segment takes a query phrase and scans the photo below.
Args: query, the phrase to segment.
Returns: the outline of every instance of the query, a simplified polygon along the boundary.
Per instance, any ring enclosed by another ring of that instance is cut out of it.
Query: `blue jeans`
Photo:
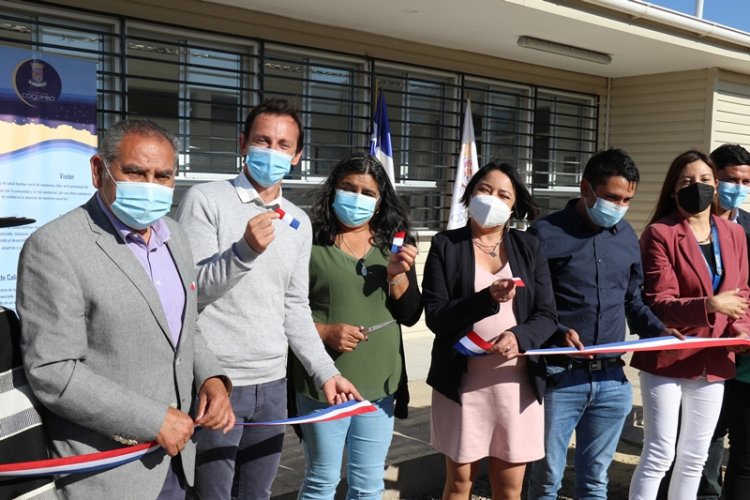
[[[608,469],[615,453],[625,419],[632,407],[632,389],[621,367],[616,367],[594,372],[578,369],[567,369],[555,366],[548,366],[547,374],[555,379],[556,386],[547,388],[544,399],[545,419],[545,458],[533,464],[528,499],[533,500],[556,500],[561,484],[566,463],[567,452],[573,431],[576,431],[575,465],[575,499],[607,499]]]
[[[278,470],[284,437],[284,426],[273,426],[247,427],[237,426],[228,433],[203,429],[198,432],[195,480],[193,496],[201,500],[227,500],[234,499],[253,500],[270,498],[272,484]],[[259,385],[237,386],[233,388],[230,400],[238,422],[259,422],[287,418],[286,379],[279,380]]]
[[[391,442],[394,425],[394,399],[392,395],[372,402],[379,409],[374,412],[328,422],[302,425],[304,451],[306,459],[305,476],[299,492],[298,500],[333,499],[341,476],[342,457],[345,445],[348,459],[347,472],[347,499],[380,499],[384,488],[384,469],[386,457]],[[314,410],[325,408],[329,406],[297,393],[297,405],[300,414],[306,414]]]

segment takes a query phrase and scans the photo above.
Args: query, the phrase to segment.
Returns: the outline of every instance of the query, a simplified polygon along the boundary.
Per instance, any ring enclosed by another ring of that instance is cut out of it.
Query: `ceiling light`
[[[591,50],[576,47],[564,44],[521,35],[516,42],[519,46],[559,55],[566,56],[597,63],[602,64],[610,64],[612,61],[612,56],[608,54]]]

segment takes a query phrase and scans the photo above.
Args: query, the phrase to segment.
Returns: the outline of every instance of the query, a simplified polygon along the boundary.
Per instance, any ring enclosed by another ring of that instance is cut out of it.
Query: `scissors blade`
[[[395,318],[387,321],[373,325],[374,326],[366,327],[365,330],[364,330],[366,334],[369,334],[381,329],[382,329],[396,322]]]

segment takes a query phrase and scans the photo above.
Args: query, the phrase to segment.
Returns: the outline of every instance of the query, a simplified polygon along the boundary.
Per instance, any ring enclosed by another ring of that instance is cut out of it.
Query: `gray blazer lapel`
[[[189,243],[182,238],[173,221],[169,219],[165,219],[170,231],[170,238],[166,243],[174,262],[182,284],[185,297],[185,304],[183,314],[182,329],[180,333],[180,341],[183,337],[184,331],[186,325],[194,325],[197,320],[197,297],[196,284],[194,280],[195,273],[194,268],[194,261],[191,254],[185,250],[190,248]]]
[[[143,296],[160,327],[168,342],[172,345],[170,332],[166,316],[161,305],[161,301],[155,288],[139,261],[125,243],[121,241],[117,232],[99,206],[98,202],[94,195],[85,206],[87,212],[91,218],[90,225],[92,232],[97,233],[96,243],[112,261],[128,278]]]

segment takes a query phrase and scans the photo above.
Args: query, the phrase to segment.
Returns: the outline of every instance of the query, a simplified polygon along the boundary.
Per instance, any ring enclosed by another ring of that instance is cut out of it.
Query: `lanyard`
[[[714,224],[711,225],[712,237],[712,247],[716,269],[716,273],[714,273],[704,254],[704,260],[706,264],[712,280],[712,286],[714,293],[718,290],[722,277],[723,271],[718,234],[718,230]]]

